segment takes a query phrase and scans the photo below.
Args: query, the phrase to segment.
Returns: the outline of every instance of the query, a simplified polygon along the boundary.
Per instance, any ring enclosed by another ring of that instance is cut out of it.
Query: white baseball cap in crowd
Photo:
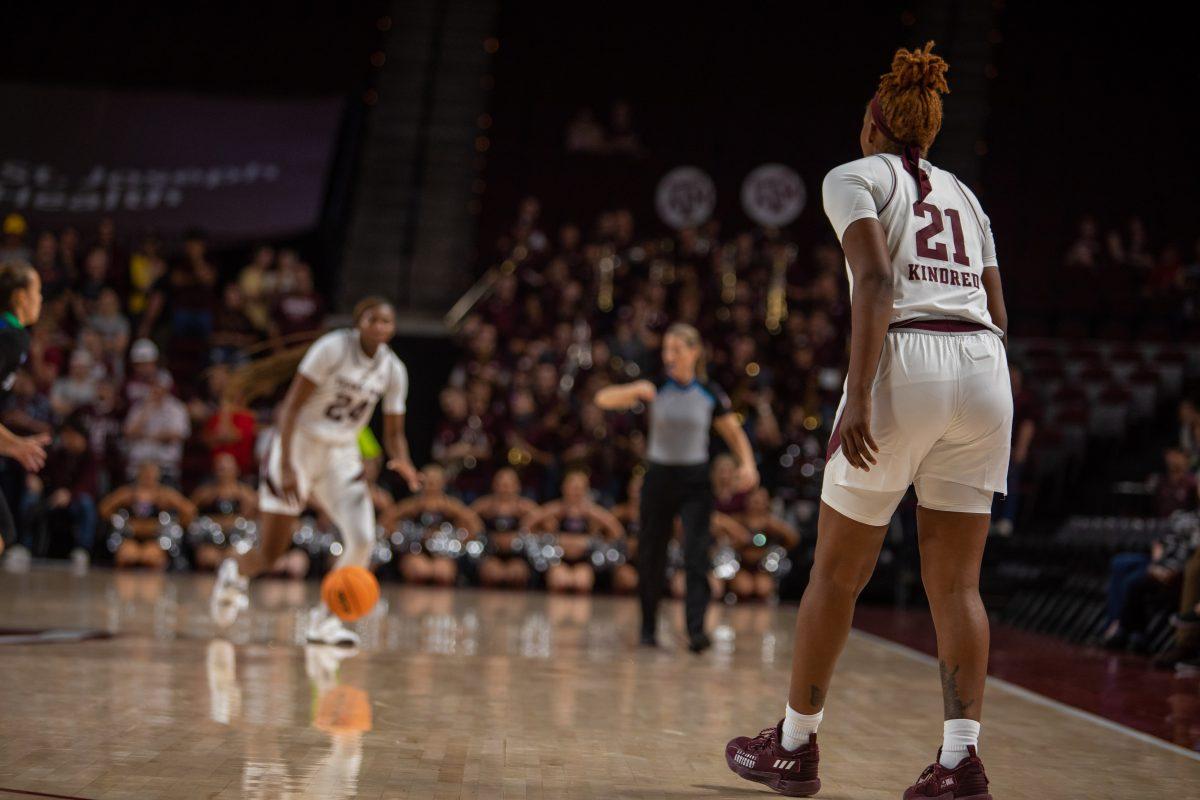
[[[153,341],[143,338],[135,341],[131,347],[130,358],[130,363],[149,363],[156,362],[159,357],[159,349]]]

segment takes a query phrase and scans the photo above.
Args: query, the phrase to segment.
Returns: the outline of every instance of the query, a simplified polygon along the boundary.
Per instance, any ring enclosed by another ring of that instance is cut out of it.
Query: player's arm
[[[0,455],[11,457],[19,463],[28,472],[34,473],[39,472],[45,463],[46,458],[45,447],[52,441],[49,433],[42,433],[29,436],[21,436],[14,433],[4,426],[0,424]]]
[[[871,465],[877,463],[872,453],[879,449],[871,433],[871,393],[893,309],[895,280],[883,227],[876,217],[858,219],[845,229],[841,242],[855,283],[851,300],[851,330],[845,406],[838,422],[843,452],[852,466],[868,471]]]
[[[630,409],[640,403],[650,403],[656,398],[656,387],[650,380],[640,380],[625,384],[608,386],[601,389],[594,395],[594,403],[603,410],[614,411],[620,411]]]
[[[412,461],[405,431],[405,413],[384,413],[384,446],[388,456],[387,467],[396,472],[403,478],[411,491],[419,491],[421,487],[420,475]]]
[[[1007,347],[1008,337],[1008,321],[1006,307],[1003,294],[1000,272],[997,267],[984,267],[982,274],[981,281],[987,297],[987,308],[993,323],[1003,331],[1005,344]]]
[[[388,456],[387,467],[396,472],[404,479],[410,491],[416,492],[420,490],[422,483],[420,475],[412,461],[405,431],[408,386],[409,380],[407,370],[399,360],[392,354],[389,380],[383,399],[384,427],[384,447]]]

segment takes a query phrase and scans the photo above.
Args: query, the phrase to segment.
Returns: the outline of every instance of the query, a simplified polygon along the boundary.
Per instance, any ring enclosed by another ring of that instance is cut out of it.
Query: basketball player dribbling
[[[336,330],[319,338],[307,349],[277,414],[277,428],[261,468],[259,546],[237,559],[229,558],[221,564],[211,600],[211,614],[219,626],[227,627],[248,604],[247,581],[269,567],[290,545],[297,519],[311,499],[325,510],[342,535],[342,551],[334,567],[357,566],[368,568],[376,533],[375,515],[358,439],[382,398],[387,466],[398,473],[415,492],[421,480],[411,460],[404,430],[408,381],[407,369],[388,345],[395,332],[395,312],[389,301],[374,297],[361,300],[354,309],[355,328]],[[311,611],[306,636],[310,643],[355,646],[359,639],[322,604]],[[249,371],[270,372],[272,365],[249,365]]]
[[[849,369],[824,473],[815,562],[798,613],[789,699],[784,720],[755,737],[737,737],[726,746],[726,762],[735,773],[789,796],[812,796],[820,787],[816,733],[836,662],[849,635],[855,601],[872,573],[891,516],[910,484],[915,486],[922,577],[936,628],[945,715],[943,744],[937,758],[904,793],[904,799],[990,800],[988,781],[977,752],[989,642],[988,622],[977,587],[994,491],[1005,492],[1012,416],[1012,399],[1003,340],[1007,322],[990,223],[974,195],[951,174],[924,159],[941,126],[946,65],[929,43],[922,50],[899,49],[865,112],[859,141],[864,157],[833,169],[823,181],[823,205],[846,254],[852,299]]]

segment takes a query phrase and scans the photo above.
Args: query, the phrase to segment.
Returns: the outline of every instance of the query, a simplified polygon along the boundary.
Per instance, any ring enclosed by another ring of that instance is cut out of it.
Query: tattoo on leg
[[[946,719],[957,719],[966,717],[969,708],[975,704],[975,700],[962,698],[959,692],[957,678],[960,668],[959,664],[949,669],[945,661],[939,661],[940,672],[944,703],[944,713]]]
[[[810,705],[818,709],[822,707],[825,697],[825,691],[816,685],[810,685]]]

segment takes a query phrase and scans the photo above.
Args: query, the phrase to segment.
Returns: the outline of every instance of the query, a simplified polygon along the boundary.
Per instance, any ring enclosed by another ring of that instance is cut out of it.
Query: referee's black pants
[[[681,517],[684,532],[683,547],[686,576],[686,621],[689,635],[703,632],[705,614],[711,593],[708,577],[710,567],[711,519],[713,501],[708,465],[665,465],[650,463],[641,490],[639,544],[638,548],[639,588],[643,617],[642,632],[651,636],[656,629],[658,603],[665,587],[668,545],[673,535],[675,516]]]

